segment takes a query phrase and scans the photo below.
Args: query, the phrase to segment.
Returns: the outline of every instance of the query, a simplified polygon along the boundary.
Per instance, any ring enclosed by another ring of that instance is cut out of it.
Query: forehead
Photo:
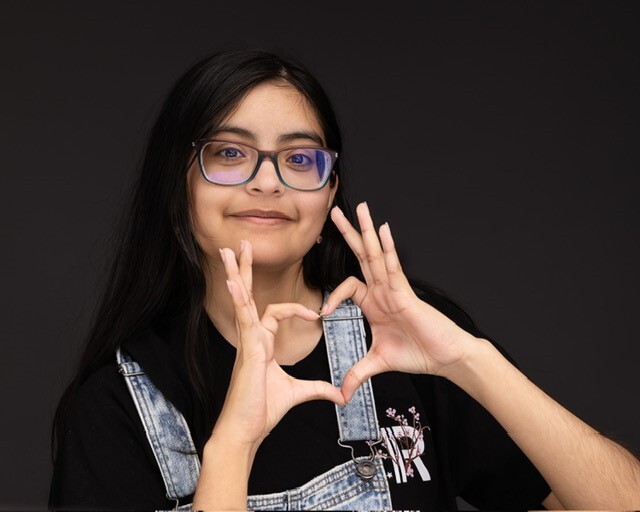
[[[257,141],[266,143],[275,141],[288,133],[314,132],[324,141],[324,134],[316,112],[309,101],[292,85],[285,83],[264,83],[256,86],[249,91],[230,115],[225,118],[219,126],[219,130],[229,127],[241,128],[254,134]]]

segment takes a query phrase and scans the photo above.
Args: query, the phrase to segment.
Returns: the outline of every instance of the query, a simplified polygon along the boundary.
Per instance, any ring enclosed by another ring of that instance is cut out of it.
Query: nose
[[[284,192],[285,187],[279,180],[274,163],[271,157],[266,156],[262,161],[253,179],[247,183],[248,191],[255,193],[271,194]]]

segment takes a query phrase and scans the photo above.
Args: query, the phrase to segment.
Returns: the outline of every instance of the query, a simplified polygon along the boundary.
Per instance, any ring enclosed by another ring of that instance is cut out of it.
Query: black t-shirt
[[[394,509],[456,510],[456,495],[479,508],[538,508],[551,490],[538,472],[500,426],[483,407],[452,383],[439,377],[392,372],[372,377],[372,383],[383,442],[373,447],[383,459]],[[57,508],[136,509],[172,508],[176,504],[166,499],[164,484],[134,404],[116,364],[115,355],[112,361],[92,374],[82,385],[71,409],[56,461],[50,496],[50,506]],[[273,493],[297,487],[337,465],[350,460],[350,451],[337,445],[338,431],[334,404],[326,401],[312,401],[295,407],[281,421],[264,441],[257,452],[249,481],[249,494]],[[192,390],[184,363],[182,324],[177,320],[166,329],[150,329],[143,335],[126,341],[122,346],[144,369],[155,385],[184,414],[200,457],[213,425],[207,424]],[[214,411],[216,418],[222,408],[235,357],[235,350],[209,322],[210,359],[208,379],[215,392]],[[296,378],[330,380],[325,343],[322,337],[314,350],[305,358],[294,365],[282,367]],[[456,309],[441,300],[430,298],[429,302],[474,335],[487,339]],[[354,443],[356,455],[365,455],[370,451],[366,443]]]

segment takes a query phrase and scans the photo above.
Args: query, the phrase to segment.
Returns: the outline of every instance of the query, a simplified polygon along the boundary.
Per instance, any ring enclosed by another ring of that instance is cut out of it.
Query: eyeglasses
[[[192,143],[196,152],[201,172],[206,180],[214,184],[231,186],[245,184],[253,179],[265,158],[270,159],[273,163],[280,182],[288,188],[304,191],[311,191],[323,188],[331,176],[333,167],[338,157],[338,152],[325,148],[299,146],[284,148],[273,152],[263,151],[243,143],[218,139],[203,139]]]

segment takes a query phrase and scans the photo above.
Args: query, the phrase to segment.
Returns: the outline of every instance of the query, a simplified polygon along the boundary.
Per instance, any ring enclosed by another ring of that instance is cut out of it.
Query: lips
[[[291,220],[291,218],[287,215],[282,212],[274,210],[268,210],[252,209],[233,213],[229,216],[240,217],[253,217],[264,218],[266,219],[271,218],[287,220]]]
[[[229,214],[230,217],[234,217],[252,219],[250,218],[270,220],[268,219],[279,220],[292,220],[292,218],[282,212],[275,210],[249,209],[251,210],[246,210],[235,212]]]

